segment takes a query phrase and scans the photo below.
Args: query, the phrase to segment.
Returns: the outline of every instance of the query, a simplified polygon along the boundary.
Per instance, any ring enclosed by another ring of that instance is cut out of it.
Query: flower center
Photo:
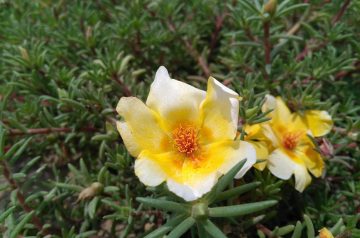
[[[180,124],[172,133],[173,136],[174,146],[180,153],[186,154],[186,156],[190,156],[199,149],[197,138],[197,131],[195,127],[191,125],[188,125]]]
[[[286,149],[290,150],[294,150],[298,144],[299,141],[302,134],[303,133],[286,133],[284,137],[283,138],[283,145]]]

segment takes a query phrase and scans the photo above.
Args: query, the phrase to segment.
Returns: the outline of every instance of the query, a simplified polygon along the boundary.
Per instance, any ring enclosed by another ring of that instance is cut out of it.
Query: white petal
[[[303,192],[305,188],[309,185],[312,179],[305,166],[298,165],[294,172],[295,176],[295,187],[299,192]]]
[[[289,179],[294,172],[298,165],[294,162],[292,160],[287,154],[281,151],[281,149],[276,149],[276,150],[272,152],[269,156],[268,161],[268,167],[272,174],[281,179],[285,180]]]
[[[216,183],[219,176],[219,173],[216,172],[209,175],[196,183],[192,184],[181,184],[171,179],[167,179],[167,185],[170,191],[174,193],[178,196],[182,198],[186,201],[192,201],[200,198],[205,194],[209,192],[213,188]]]
[[[265,112],[270,110],[274,110],[276,107],[276,98],[273,96],[269,94],[268,93],[265,97],[265,102],[262,107],[262,111]]]
[[[232,168],[241,161],[245,159],[247,159],[244,165],[241,169],[236,175],[235,178],[237,179],[243,177],[246,172],[256,163],[256,151],[253,146],[249,143],[244,141],[231,141],[232,146],[228,146],[224,147],[224,154],[225,156],[223,165],[219,168],[219,171],[223,174],[225,174]]]
[[[150,88],[150,91],[146,103],[149,107],[159,113],[161,117],[169,123],[170,127],[174,124],[181,122],[187,121],[192,122],[197,120],[199,116],[199,109],[200,103],[204,100],[205,96],[205,92],[194,87],[190,85],[179,81],[174,79],[171,79],[165,67],[161,66],[158,70],[156,74],[155,79]]]
[[[135,161],[135,173],[141,182],[148,186],[156,186],[160,184],[164,181],[166,180],[166,175],[159,165],[154,162],[153,160],[149,159],[145,156],[143,156],[140,153],[139,158],[138,157]]]

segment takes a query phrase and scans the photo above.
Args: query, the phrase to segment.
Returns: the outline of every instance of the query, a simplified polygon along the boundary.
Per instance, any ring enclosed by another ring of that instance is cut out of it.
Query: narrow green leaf
[[[295,226],[293,225],[288,225],[286,226],[280,227],[277,232],[277,236],[283,236],[288,234],[294,230]]]
[[[25,215],[20,222],[16,225],[14,229],[10,234],[10,238],[16,238],[22,230],[27,223],[29,222],[33,215],[34,215],[35,211],[31,211],[31,212]]]
[[[88,213],[90,218],[93,219],[95,216],[97,208],[98,203],[100,199],[99,197],[94,197],[88,205]]]
[[[208,235],[203,225],[199,222],[197,222],[197,229],[199,238],[208,238]]]
[[[307,237],[309,238],[313,238],[315,237],[315,233],[313,224],[310,218],[308,217],[310,216],[304,215],[304,219],[307,230]]]
[[[214,238],[227,238],[227,236],[213,223],[208,219],[204,221],[202,221],[200,222],[209,235],[210,235]]]
[[[2,125],[0,123],[0,159],[1,159],[5,152],[4,153],[5,139],[5,130],[4,130]]]
[[[227,217],[240,216],[248,214],[257,212],[268,208],[277,204],[277,200],[268,200],[270,201],[257,202],[231,206],[219,207],[213,208],[209,208],[209,216],[212,217]]]
[[[341,217],[336,224],[330,229],[330,231],[334,236],[339,234],[340,230],[340,229],[343,225],[344,223],[343,224],[343,220]]]
[[[195,219],[191,217],[188,217],[188,218],[184,220],[177,226],[168,234],[167,238],[178,238],[180,237],[195,224]]]
[[[308,7],[310,5],[306,3],[302,3],[300,4],[295,4],[281,11],[278,11],[277,14],[278,17],[281,16],[285,15],[290,12],[300,8]]]
[[[0,215],[0,223],[4,223],[2,222],[15,210],[16,206],[12,206],[14,207],[11,207],[4,212]]]
[[[13,164],[18,160],[27,147],[30,142],[32,138],[32,137],[28,138],[27,138],[21,146],[15,153],[12,157],[13,158],[8,158],[10,159],[10,163]]]
[[[291,238],[301,238],[302,230],[303,227],[302,226],[301,222],[297,221],[293,234]]]
[[[40,160],[41,160],[42,157],[40,156],[36,156],[36,157],[27,162],[25,166],[23,167],[21,171],[22,173],[26,173],[27,171],[28,170]]]
[[[242,194],[252,190],[257,187],[262,183],[260,182],[253,182],[248,184],[242,185],[237,187],[226,191],[221,193],[216,197],[215,202],[223,201],[232,197],[238,196]]]
[[[5,160],[7,160],[11,157],[12,159],[20,156],[22,152],[26,149],[26,147],[32,138],[31,137],[27,139],[23,139],[13,145],[5,154]],[[11,162],[13,162],[12,160]]]
[[[139,197],[135,199],[137,200],[137,201],[142,203],[145,205],[156,208],[166,210],[164,211],[181,212],[181,213],[189,211],[189,208],[185,206],[175,202],[163,200],[161,199],[157,199],[141,197]]]
[[[148,234],[143,238],[156,238],[161,237],[173,229],[174,226],[179,225],[182,221],[186,219],[187,215],[185,215],[181,214],[183,215],[178,215],[175,217],[171,219],[165,224],[159,228]]]
[[[235,176],[240,170],[246,162],[246,159],[244,159],[237,164],[221,178],[217,184],[216,188],[216,192],[217,194],[223,191],[231,182],[234,178]]]

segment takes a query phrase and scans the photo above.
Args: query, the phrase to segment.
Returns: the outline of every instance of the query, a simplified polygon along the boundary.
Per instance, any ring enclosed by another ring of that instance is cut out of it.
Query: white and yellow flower
[[[313,110],[307,111],[302,115],[295,113],[291,113],[287,106],[280,97],[276,98],[267,94],[265,105],[264,103],[262,111],[274,110],[269,114],[271,121],[261,124],[261,132],[271,144],[268,148],[269,150],[269,155],[267,159],[267,166],[273,175],[281,179],[288,180],[293,174],[295,177],[295,187],[298,191],[302,192],[311,181],[311,177],[308,171],[316,177],[319,177],[322,173],[324,166],[323,160],[319,153],[315,150],[315,146],[308,136],[316,137],[325,135],[331,130],[332,122],[330,115],[326,112]]]
[[[209,78],[207,92],[195,88],[187,84],[170,78],[166,68],[162,66],[158,69],[145,104],[135,97],[122,97],[117,106],[117,111],[125,120],[117,123],[117,127],[127,148],[132,156],[136,157],[135,164],[135,173],[143,184],[150,186],[156,186],[166,181],[169,190],[187,201],[195,200],[211,190],[220,176],[228,171],[241,160],[248,159],[235,178],[240,178],[256,161],[255,149],[248,142],[234,140],[237,130],[239,103],[239,95],[213,78]]]

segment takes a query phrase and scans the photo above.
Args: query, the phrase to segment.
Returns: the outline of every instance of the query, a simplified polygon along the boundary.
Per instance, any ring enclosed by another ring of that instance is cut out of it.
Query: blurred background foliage
[[[359,148],[360,110],[360,27],[360,1],[343,0],[279,0],[276,10],[264,0],[190,0],[186,1],[144,0],[125,1],[113,0],[70,1],[66,0],[0,0],[0,7],[0,161],[1,165],[0,188],[0,232],[2,237],[65,237],[140,237],[167,221],[168,215],[161,211],[144,207],[136,201],[135,197],[163,193],[162,188],[153,189],[145,188],[133,174],[133,162],[123,145],[114,125],[118,118],[114,109],[120,97],[133,95],[145,99],[156,69],[161,65],[166,66],[173,77],[205,90],[207,77],[211,75],[239,92],[243,99],[240,113],[242,122],[257,123],[264,119],[259,110],[265,93],[283,96],[292,110],[316,109],[329,110],[336,124],[328,137],[317,141],[320,151],[326,159],[326,170],[322,178],[316,179],[304,193],[300,194],[287,182],[281,182],[268,173],[253,170],[234,185],[257,181],[262,182],[255,192],[225,202],[229,204],[275,199],[280,202],[266,213],[216,221],[217,225],[230,237],[313,237],[321,227],[333,227],[339,237],[359,237],[360,189],[360,152]],[[183,237],[198,237],[194,232],[188,232]],[[301,236],[298,231],[304,227],[309,229]]]

